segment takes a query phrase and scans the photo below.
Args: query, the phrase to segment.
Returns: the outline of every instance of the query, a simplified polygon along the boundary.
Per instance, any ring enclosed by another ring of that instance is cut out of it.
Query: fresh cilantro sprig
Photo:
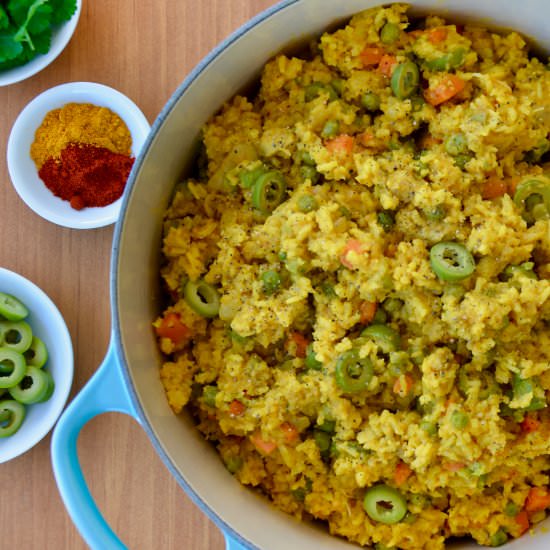
[[[44,54],[49,51],[51,44],[52,31],[54,27],[70,19],[75,12],[77,7],[76,0],[0,0],[0,71],[12,68],[26,63],[39,54]]]

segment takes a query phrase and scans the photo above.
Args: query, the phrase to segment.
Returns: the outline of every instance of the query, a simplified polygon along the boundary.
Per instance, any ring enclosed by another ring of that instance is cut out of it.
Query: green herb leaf
[[[0,63],[13,60],[23,52],[23,46],[18,41],[14,40],[14,36],[12,32],[8,32],[4,31],[0,33]]]
[[[52,24],[58,24],[69,20],[75,13],[77,8],[77,4],[76,0],[49,0],[49,4],[51,5],[52,9]]]
[[[7,29],[9,26],[10,22],[7,14],[4,8],[0,4],[0,29]]]

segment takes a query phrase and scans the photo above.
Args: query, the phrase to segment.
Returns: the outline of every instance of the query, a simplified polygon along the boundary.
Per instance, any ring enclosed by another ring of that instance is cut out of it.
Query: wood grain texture
[[[0,265],[24,275],[40,286],[54,301],[66,319],[75,348],[75,377],[71,397],[82,387],[98,367],[106,351],[110,330],[109,291],[109,267],[113,227],[83,231],[62,228],[41,219],[21,201],[11,185],[5,161],[5,150],[9,132],[18,114],[30,100],[44,90],[61,83],[80,80],[100,82],[118,89],[134,100],[152,122],[186,74],[221,40],[254,15],[275,3],[271,0],[85,0],[76,32],[67,48],[49,67],[28,80],[0,89],[0,206]],[[107,414],[94,420],[84,428],[79,441],[79,453],[89,487],[105,517],[130,549],[221,550],[224,546],[223,538],[214,525],[200,512],[179,487],[154,451],[145,434],[133,421],[123,415]],[[49,455],[50,435],[28,453],[0,466],[0,548],[23,550],[80,550],[86,547],[65,511],[54,481]]]

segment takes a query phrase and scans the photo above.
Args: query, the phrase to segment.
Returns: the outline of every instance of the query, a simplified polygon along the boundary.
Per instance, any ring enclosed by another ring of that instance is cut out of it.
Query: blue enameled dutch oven
[[[125,547],[106,523],[94,503],[84,480],[77,458],[77,437],[84,424],[96,415],[110,411],[128,413],[144,428],[159,455],[184,489],[225,534],[228,549],[259,548],[263,549],[338,550],[353,546],[312,525],[302,524],[274,509],[266,500],[242,487],[227,471],[210,445],[201,438],[187,415],[176,416],[169,409],[159,377],[160,358],[151,325],[159,312],[159,265],[162,219],[174,186],[190,165],[200,129],[208,118],[228,99],[256,77],[265,62],[285,46],[318,34],[328,26],[344,20],[356,12],[380,4],[375,0],[285,0],[257,16],[222,43],[192,71],[175,93],[157,119],[131,175],[121,215],[115,230],[111,270],[112,336],[106,358],[94,376],[68,407],[58,423],[52,439],[52,451],[55,476],[66,507],[85,541],[95,550],[121,549]],[[518,29],[550,51],[546,0],[526,0],[520,3],[515,0],[419,0],[410,2],[419,13],[438,12],[447,17],[478,20],[485,24]],[[508,547],[525,550],[550,549],[550,523],[546,521],[539,534],[510,543]]]

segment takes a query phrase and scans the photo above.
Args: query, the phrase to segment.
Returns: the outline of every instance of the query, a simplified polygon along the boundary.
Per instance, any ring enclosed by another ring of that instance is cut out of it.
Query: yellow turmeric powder
[[[62,151],[71,143],[87,144],[108,149],[115,153],[130,155],[132,142],[130,131],[124,121],[115,113],[106,107],[102,107],[87,103],[69,103],[60,108],[49,111],[35,133],[35,139],[31,146],[31,157],[39,170],[48,158],[59,158]]]

